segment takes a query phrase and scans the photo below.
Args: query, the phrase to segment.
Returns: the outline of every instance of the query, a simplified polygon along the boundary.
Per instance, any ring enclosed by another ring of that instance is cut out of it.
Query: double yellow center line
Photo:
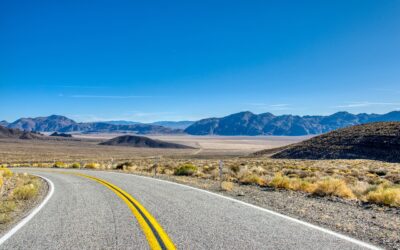
[[[94,177],[89,175],[79,173],[63,172],[65,173],[72,174],[90,179],[95,181],[105,186],[110,189],[126,203],[136,218],[144,233],[151,249],[158,250],[160,249],[165,250],[176,249],[175,245],[163,229],[156,220],[139,202],[126,192],[118,187],[102,179]]]

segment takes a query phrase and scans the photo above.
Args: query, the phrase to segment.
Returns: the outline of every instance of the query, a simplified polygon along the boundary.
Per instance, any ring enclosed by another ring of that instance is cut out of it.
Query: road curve
[[[40,175],[52,181],[54,185],[54,194],[45,206],[25,225],[0,246],[0,249],[149,249],[151,245],[141,223],[128,205],[114,192],[98,181],[71,173],[78,173],[101,179],[118,187],[139,202],[156,220],[178,249],[363,249],[374,248],[369,245],[347,239],[250,206],[191,188],[171,183],[134,175],[98,171],[76,170],[49,170],[28,168],[14,170]]]

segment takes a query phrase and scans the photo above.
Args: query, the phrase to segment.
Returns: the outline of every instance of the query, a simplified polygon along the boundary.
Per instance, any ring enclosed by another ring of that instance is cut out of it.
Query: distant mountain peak
[[[244,111],[219,118],[214,118],[204,119],[197,122],[185,129],[185,132],[194,135],[206,135],[210,134],[221,135],[283,135],[296,136],[314,134],[320,134],[344,127],[361,124],[379,121],[400,121],[400,112],[396,111],[381,115],[373,114],[360,114],[356,115],[345,111],[341,111],[327,116],[312,116],[284,115],[276,116],[270,113],[254,114],[248,111]]]

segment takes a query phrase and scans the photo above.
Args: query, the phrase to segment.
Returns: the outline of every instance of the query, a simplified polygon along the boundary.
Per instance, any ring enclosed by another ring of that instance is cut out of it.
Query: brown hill
[[[33,132],[22,131],[18,129],[11,129],[0,126],[0,138],[6,138],[25,139],[40,139],[44,137],[43,135],[39,133]]]
[[[378,122],[373,123],[348,127],[330,132],[293,145],[273,155],[272,158],[310,159],[369,159],[393,162],[400,162],[400,122]]]
[[[156,140],[141,136],[126,135],[122,136],[116,137],[107,141],[100,143],[100,145],[123,146],[137,147],[146,148],[165,148],[184,149],[188,149],[193,148],[185,145],[184,145],[167,142],[159,140]]]

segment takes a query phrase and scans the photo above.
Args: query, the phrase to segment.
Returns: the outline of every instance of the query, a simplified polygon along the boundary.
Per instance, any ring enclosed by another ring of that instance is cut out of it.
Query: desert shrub
[[[74,168],[80,168],[81,166],[82,165],[78,162],[76,162],[72,164],[71,167]]]
[[[262,186],[266,186],[267,182],[266,180],[257,175],[253,174],[243,175],[239,180],[239,183],[246,185],[256,184],[257,185]]]
[[[84,167],[88,169],[98,169],[100,168],[100,164],[98,163],[93,162],[89,163],[86,163]]]
[[[370,202],[385,205],[391,206],[400,207],[400,187],[396,186],[391,187],[387,187],[379,186],[376,190],[372,191],[367,194],[367,200]]]
[[[320,196],[327,196],[325,195],[337,196],[343,198],[353,198],[355,197],[352,191],[351,190],[343,180],[331,178],[326,178],[326,179],[316,182],[316,187],[314,191],[313,190],[313,194]]]
[[[0,176],[4,177],[5,178],[11,177],[13,174],[11,170],[5,167],[1,167],[0,170]]]
[[[185,164],[179,167],[179,168],[175,170],[174,174],[177,175],[190,176],[197,172],[197,167],[192,164]]]
[[[27,184],[29,185],[25,185],[18,187],[17,187],[14,189],[12,194],[15,199],[20,200],[27,200],[32,198],[37,195],[38,191],[38,187],[32,184]]]
[[[55,168],[64,168],[66,165],[64,162],[58,161],[54,163],[53,166]]]
[[[234,187],[234,184],[232,182],[224,181],[222,181],[220,186],[221,188],[221,190],[226,191],[232,191]]]

